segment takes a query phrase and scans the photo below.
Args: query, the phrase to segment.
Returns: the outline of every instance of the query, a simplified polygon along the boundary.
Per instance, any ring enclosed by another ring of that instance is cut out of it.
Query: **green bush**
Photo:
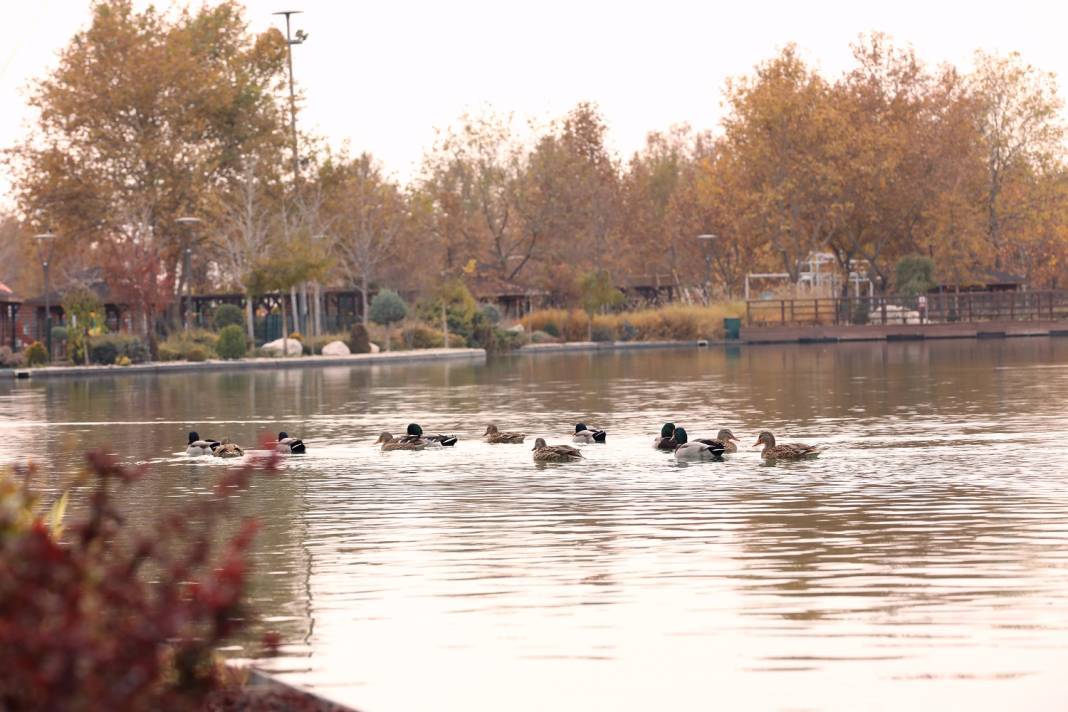
[[[916,254],[912,254],[901,258],[896,265],[894,283],[898,294],[914,296],[925,293],[938,285],[934,277],[935,263],[928,257]]]
[[[246,355],[247,349],[247,341],[244,331],[241,326],[235,324],[231,324],[224,327],[220,332],[218,341],[216,345],[216,351],[220,358],[230,360],[241,359]]]
[[[46,347],[38,341],[34,341],[26,350],[25,357],[26,364],[31,367],[43,365],[48,362],[48,355]]]
[[[415,324],[402,329],[400,336],[400,340],[407,349],[414,349],[442,348],[445,343],[444,334],[439,330],[423,324]],[[468,343],[463,336],[449,332],[449,348],[464,348]]]
[[[627,320],[623,319],[619,326],[617,337],[620,341],[632,341],[638,337],[638,331],[636,327]]]
[[[66,326],[53,326],[51,333],[53,342],[55,344],[61,344],[66,342],[68,334]]]
[[[185,355],[184,353],[185,360],[192,362],[201,362],[206,361],[209,357],[209,351],[203,346],[194,344],[186,350]]]
[[[500,323],[502,317],[498,308],[492,304],[483,304],[479,311],[482,318],[489,323],[495,326]]]
[[[530,342],[535,344],[550,343],[556,343],[560,340],[558,338],[545,331],[535,331],[530,334]]]
[[[402,298],[394,291],[386,289],[379,292],[372,300],[369,311],[369,317],[373,322],[387,327],[404,319],[407,314],[407,306]]]
[[[112,365],[121,357],[125,357],[132,363],[144,363],[150,360],[150,352],[148,346],[137,337],[119,334],[108,334],[90,339],[90,359],[92,363],[103,365]]]
[[[119,348],[115,339],[104,337],[98,337],[91,342],[90,351],[90,359],[92,363],[100,365],[113,365],[119,354]]]
[[[560,338],[560,330],[556,323],[551,321],[545,323],[542,327],[540,331],[543,333],[547,334],[551,337],[556,338]]]
[[[220,332],[225,328],[232,325],[243,326],[245,319],[245,314],[241,308],[232,304],[222,304],[215,309],[212,322],[215,330]]]

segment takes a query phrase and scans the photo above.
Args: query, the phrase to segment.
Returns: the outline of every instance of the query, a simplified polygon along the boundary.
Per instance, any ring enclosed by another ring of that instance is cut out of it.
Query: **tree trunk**
[[[286,312],[285,295],[283,294],[280,300],[281,306],[281,323],[283,335],[282,334],[283,345],[283,357],[288,357],[288,341],[286,323]]]
[[[294,285],[290,287],[290,293],[293,315],[293,320],[294,331],[300,331],[299,322],[300,314],[296,286]]]
[[[386,328],[386,352],[389,352],[391,349],[391,325],[387,323]]]
[[[320,337],[323,333],[322,308],[322,302],[321,287],[320,283],[316,280],[313,291],[314,305],[313,311],[316,335]]]
[[[362,312],[361,316],[364,327],[367,327],[369,323],[368,318],[368,310],[369,310],[367,297],[368,281],[366,275],[361,278],[361,296]]]
[[[245,301],[245,314],[248,338],[254,343],[255,342],[254,327],[254,319],[252,306],[253,296],[247,293]]]
[[[592,331],[593,321],[593,314],[588,312],[588,318],[587,339],[588,343],[593,341]]]

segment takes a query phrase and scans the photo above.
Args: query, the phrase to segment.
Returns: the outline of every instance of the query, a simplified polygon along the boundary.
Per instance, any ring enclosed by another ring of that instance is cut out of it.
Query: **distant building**
[[[22,302],[6,284],[0,283],[0,345],[7,346],[13,350],[17,349],[17,322],[19,312]]]
[[[991,269],[980,272],[976,278],[959,283],[943,283],[928,291],[931,292],[948,292],[952,291],[969,292],[1010,291],[1022,291],[1026,289],[1026,281],[1025,277],[1000,270]]]

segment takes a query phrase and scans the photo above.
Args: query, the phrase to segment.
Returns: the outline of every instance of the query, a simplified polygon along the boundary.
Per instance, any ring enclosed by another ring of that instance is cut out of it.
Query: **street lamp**
[[[51,315],[49,270],[54,250],[56,235],[52,233],[42,233],[35,236],[39,258],[42,263],[46,312],[45,316],[46,332],[46,342],[49,361],[52,361],[52,319]]]
[[[705,233],[697,236],[697,238],[704,246],[704,250],[706,265],[706,304],[711,302],[712,263],[713,242],[719,238],[717,234]]]
[[[200,218],[189,216],[176,218],[176,222],[181,225],[186,229],[186,234],[185,245],[183,249],[183,276],[185,283],[185,307],[183,311],[183,329],[188,332],[189,326],[189,313],[192,309],[191,298],[191,254],[192,252],[190,243],[191,235],[194,226],[202,222]]]
[[[292,47],[303,43],[309,36],[302,30],[298,30],[291,37],[290,30],[290,16],[296,14],[302,14],[302,11],[289,10],[271,13],[275,15],[281,15],[285,17],[289,84],[293,163],[294,183],[299,182],[300,171],[299,167],[298,138],[296,126],[295,101],[293,70]]]

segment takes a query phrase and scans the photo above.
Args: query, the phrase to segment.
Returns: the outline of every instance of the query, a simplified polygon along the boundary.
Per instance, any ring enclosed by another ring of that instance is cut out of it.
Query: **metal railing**
[[[926,307],[918,296],[902,296],[755,300],[747,301],[747,324],[751,326],[796,325],[861,325],[865,324],[888,325],[996,321],[1023,321],[1068,319],[1068,291],[991,291],[987,292],[947,292],[926,294]]]

